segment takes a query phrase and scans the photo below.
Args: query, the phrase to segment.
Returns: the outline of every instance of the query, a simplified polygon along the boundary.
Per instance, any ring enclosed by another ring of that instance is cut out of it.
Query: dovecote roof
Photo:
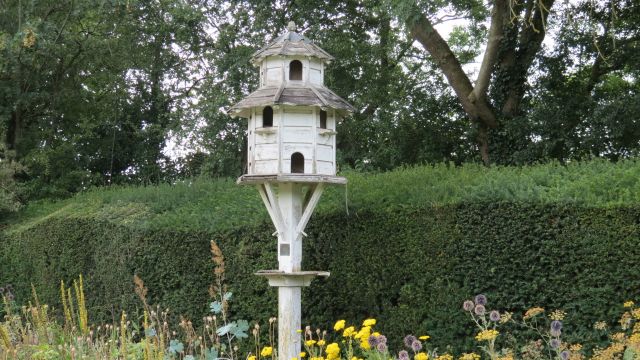
[[[260,63],[267,56],[306,56],[318,58],[328,62],[334,59],[331,55],[316,45],[306,37],[294,31],[290,27],[288,31],[261,49],[254,53],[251,59],[252,63],[256,65]]]
[[[261,87],[239,102],[230,108],[232,114],[245,117],[249,115],[249,108],[258,107],[278,105],[315,106],[323,108],[328,108],[335,109],[344,114],[354,112],[355,108],[326,87],[308,84],[302,85],[283,84],[279,87],[273,86]]]

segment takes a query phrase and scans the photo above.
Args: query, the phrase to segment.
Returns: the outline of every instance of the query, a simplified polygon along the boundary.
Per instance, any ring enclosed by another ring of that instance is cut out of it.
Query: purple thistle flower
[[[476,305],[486,305],[487,303],[487,299],[485,295],[481,294],[480,294],[476,296],[474,300]]]
[[[380,343],[387,344],[387,340],[386,336],[382,335],[378,336],[377,339],[378,343]]]
[[[481,316],[485,314],[486,310],[484,306],[485,305],[479,304],[477,306],[476,304],[474,311],[476,315],[480,315]]]
[[[566,350],[565,350],[560,353],[560,355],[561,359],[564,360],[568,360],[570,356],[570,351]]]
[[[0,287],[0,296],[2,293],[3,295],[5,291],[4,287]]]
[[[417,353],[418,352],[422,349],[422,343],[418,340],[417,339],[412,342],[411,347],[412,350]]]
[[[370,335],[368,338],[368,342],[370,346],[370,347],[374,348],[379,344],[378,337],[377,337],[374,335]]]
[[[562,328],[562,322],[558,320],[555,320],[551,322],[550,326],[552,331],[560,331]]]
[[[558,349],[560,346],[560,340],[556,339],[552,339],[550,342],[550,346],[554,349]]]
[[[500,320],[500,313],[498,311],[494,310],[490,312],[489,317],[491,321],[496,322]]]
[[[387,351],[387,345],[384,343],[378,343],[376,347],[376,348],[378,351],[383,353]]]
[[[407,351],[403,350],[399,352],[398,356],[398,360],[409,360],[409,355]]]
[[[473,301],[469,300],[468,300],[463,303],[463,309],[466,311],[472,311],[474,309],[474,305]]]
[[[559,330],[551,329],[550,331],[550,335],[554,337],[560,337],[561,335],[561,330]]]
[[[404,344],[407,348],[411,348],[412,345],[415,340],[417,340],[417,338],[415,336],[411,335],[406,335],[404,339]]]

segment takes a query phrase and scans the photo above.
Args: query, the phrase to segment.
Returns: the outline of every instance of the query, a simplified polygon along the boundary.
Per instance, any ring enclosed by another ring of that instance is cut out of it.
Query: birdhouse
[[[295,31],[295,24],[289,23],[288,31],[252,55],[251,62],[260,69],[260,87],[230,109],[232,115],[248,118],[247,175],[301,174],[335,176],[336,172],[336,126],[340,119],[354,110],[352,106],[333,92],[324,86],[325,66],[329,64],[333,57],[305,37]]]

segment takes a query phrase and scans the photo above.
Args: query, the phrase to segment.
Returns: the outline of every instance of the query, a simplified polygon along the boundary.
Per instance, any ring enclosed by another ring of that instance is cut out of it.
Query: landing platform
[[[303,174],[272,174],[250,175],[241,175],[237,180],[236,183],[240,185],[253,185],[257,184],[278,182],[283,183],[323,183],[339,185],[345,185],[349,181],[344,177],[325,175]]]
[[[288,272],[277,270],[262,270],[255,273],[255,275],[267,278],[270,286],[279,287],[304,287],[309,286],[311,282],[314,278],[319,276],[323,277],[327,277],[331,274],[326,271],[310,271]]]

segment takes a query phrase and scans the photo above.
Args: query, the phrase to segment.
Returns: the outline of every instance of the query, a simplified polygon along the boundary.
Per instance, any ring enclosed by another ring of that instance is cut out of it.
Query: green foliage
[[[343,210],[344,193],[335,189],[328,194],[305,232],[303,269],[330,270],[331,278],[316,281],[304,292],[304,322],[329,328],[333,320],[344,318],[351,322],[370,316],[380,319],[382,332],[397,340],[409,332],[429,333],[439,345],[472,346],[458,339],[473,336],[459,305],[471,294],[486,293],[492,300],[492,307],[520,313],[532,305],[565,310],[572,335],[597,343],[603,339],[591,329],[595,321],[609,319],[624,300],[640,297],[637,260],[640,255],[637,240],[640,236],[639,166],[632,160],[614,164],[598,161],[561,166],[553,164],[519,168],[487,168],[469,165],[458,168],[420,167],[379,174],[350,173],[349,214]],[[276,311],[276,294],[254,271],[276,268],[276,243],[271,225],[252,188],[239,188],[230,181],[208,182],[200,180],[190,183],[93,191],[57,204],[31,205],[0,234],[0,283],[13,283],[18,301],[27,299],[33,281],[43,301],[60,308],[56,285],[61,278],[67,283],[81,273],[86,278],[89,312],[95,321],[111,319],[123,308],[133,315],[138,305],[130,279],[136,274],[145,280],[150,303],[169,307],[174,315],[182,314],[198,323],[210,311],[207,287],[213,280],[208,241],[215,240],[225,254],[225,276],[237,301],[232,309],[236,316],[265,323]]]

